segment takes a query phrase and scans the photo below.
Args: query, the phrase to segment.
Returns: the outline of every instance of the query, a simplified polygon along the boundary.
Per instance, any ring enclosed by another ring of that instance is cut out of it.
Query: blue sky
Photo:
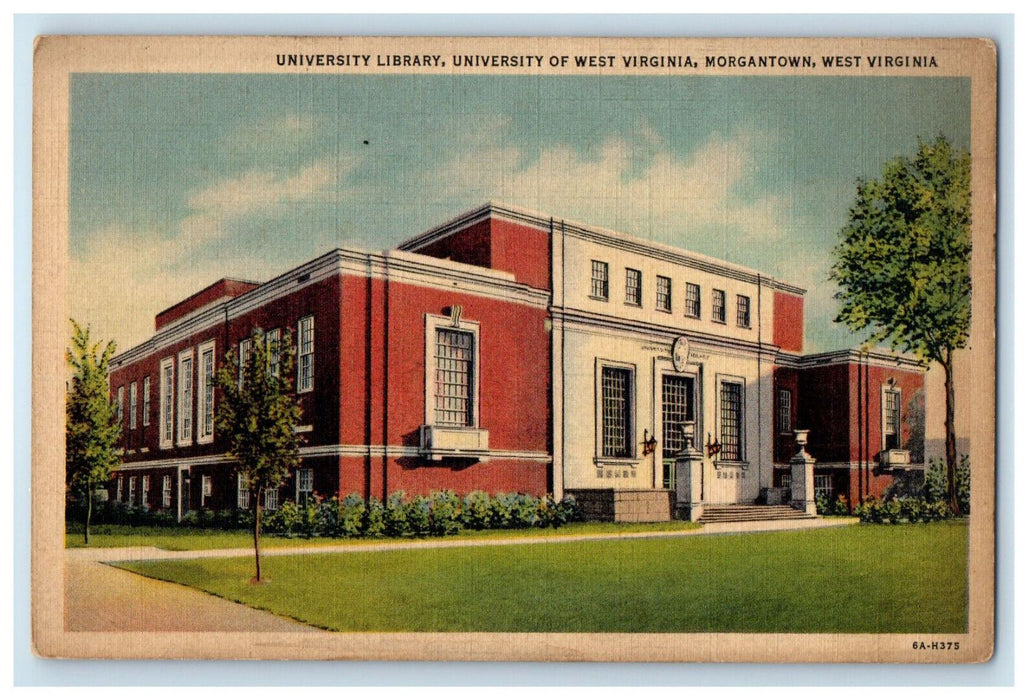
[[[263,280],[340,245],[382,251],[489,198],[683,247],[761,270],[810,289],[806,301],[806,350],[819,351],[846,347],[862,341],[831,321],[837,310],[828,276],[832,250],[854,196],[856,179],[877,177],[885,160],[914,151],[918,140],[944,133],[955,146],[969,148],[969,80],[949,78],[870,78],[397,76],[131,75],[78,74],[72,77],[70,101],[70,314],[125,350],[151,334],[154,314],[224,275]]]

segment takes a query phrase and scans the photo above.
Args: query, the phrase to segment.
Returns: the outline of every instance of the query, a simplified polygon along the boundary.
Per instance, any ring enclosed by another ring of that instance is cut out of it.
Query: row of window
[[[600,407],[600,455],[604,458],[633,458],[636,454],[633,408],[635,381],[633,368],[610,365],[603,365],[600,370],[599,385]],[[690,376],[662,375],[662,456],[669,457],[684,448],[683,423],[696,421],[695,411],[697,391],[696,378]],[[743,461],[744,385],[742,381],[732,379],[719,381],[719,459],[723,461]]]
[[[149,475],[144,475],[140,477],[141,488],[138,496],[136,488],[138,477],[130,476],[126,479],[128,487],[125,502],[129,504],[143,507],[149,504],[151,484]],[[169,474],[162,477],[161,507],[166,508],[171,507],[172,501],[172,478]],[[121,502],[123,493],[124,477],[119,475],[116,482],[115,500]]]
[[[137,488],[138,477],[130,476],[125,479],[127,488],[125,502],[131,505],[145,507],[150,501],[150,475],[139,476],[141,488],[138,495]],[[295,477],[296,489],[296,503],[307,504],[313,495],[313,469],[303,468],[296,471]],[[243,509],[249,508],[250,496],[246,481],[242,475],[237,476],[237,502],[239,507]],[[161,507],[169,509],[172,505],[172,475],[163,475],[162,480]],[[273,488],[263,490],[263,509],[269,511],[276,510],[278,506],[278,489]],[[212,477],[208,475],[201,475],[201,506],[205,507],[212,496]],[[124,476],[118,475],[116,485],[115,500],[121,502],[124,491]]]
[[[159,446],[163,449],[172,448],[174,439],[177,446],[189,446],[194,438],[194,403],[197,402],[197,418],[196,443],[201,444],[211,443],[214,437],[214,401],[215,341],[211,340],[197,346],[197,368],[195,368],[195,348],[191,347],[161,360],[159,374]],[[314,385],[315,329],[313,316],[307,316],[298,321],[298,356],[297,392],[302,393],[313,391]],[[151,376],[146,376],[141,381],[142,410],[140,413],[142,426],[149,426],[151,411]],[[138,405],[138,381],[129,383],[129,430],[137,427]],[[116,390],[116,410],[119,423],[123,424],[126,386],[122,385]],[[241,373],[250,352],[251,338],[240,341],[238,348]],[[273,347],[280,343],[281,330],[275,329],[266,333],[265,341]],[[269,372],[279,374],[279,353],[273,353]]]
[[[610,286],[609,263],[592,259],[590,296],[594,299],[605,301],[610,300]],[[632,268],[625,268],[625,304],[642,307],[642,271]],[[655,309],[671,314],[673,305],[673,283],[670,277],[656,275],[656,286]],[[701,286],[687,281],[685,288],[685,317],[701,319]],[[718,323],[727,324],[727,296],[724,290],[712,289],[712,300],[711,321]],[[736,294],[736,322],[738,327],[751,328],[751,301],[749,296]]]

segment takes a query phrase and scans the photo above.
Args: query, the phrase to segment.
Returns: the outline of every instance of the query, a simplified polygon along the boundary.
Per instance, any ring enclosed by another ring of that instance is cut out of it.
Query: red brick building
[[[109,381],[123,419],[124,463],[109,485],[111,498],[176,513],[247,505],[212,419],[219,397],[208,381],[227,353],[244,353],[253,328],[294,338],[297,353],[296,388],[302,411],[302,467],[265,500],[267,506],[320,493],[382,498],[400,489],[414,495],[437,489],[560,495],[571,487],[669,490],[664,449],[647,454],[632,440],[672,434],[675,418],[698,422],[698,435],[739,436],[720,452],[733,455],[741,490],[716,497],[742,503],[779,484],[792,448],[792,428],[809,428],[819,488],[854,499],[883,491],[895,470],[923,464],[922,371],[913,361],[873,351],[802,356],[804,291],[757,273],[672,248],[491,203],[423,234],[384,254],[337,249],[263,283],[223,279],[156,315],[154,336],[114,358]],[[650,278],[657,271],[656,309],[629,303],[630,285]],[[683,378],[661,350],[677,341],[695,362]],[[609,271],[624,268],[625,295],[611,301]],[[700,312],[701,281],[711,288],[712,318]],[[685,281],[687,312],[672,313],[672,289],[682,292]],[[648,354],[622,357],[612,335]],[[600,430],[609,430],[605,449],[629,452],[602,456]],[[609,382],[604,403],[584,394],[600,394],[601,375]],[[572,257],[579,245],[587,246],[592,260]],[[578,376],[585,376],[588,389],[572,394]],[[726,286],[733,309],[726,324]],[[580,341],[589,327],[599,340]]]

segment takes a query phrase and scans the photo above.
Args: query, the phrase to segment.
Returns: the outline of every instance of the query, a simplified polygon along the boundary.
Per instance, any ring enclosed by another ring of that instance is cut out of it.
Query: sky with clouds
[[[868,78],[403,76],[125,75],[77,74],[70,85],[70,315],[126,350],[152,334],[154,314],[223,276],[264,280],[340,245],[381,251],[491,199],[685,248],[749,266],[806,288],[806,351],[833,350],[862,341],[831,321],[837,310],[828,276],[836,238],[854,198],[856,179],[878,177],[884,162],[943,132],[956,147],[969,148],[969,80],[950,78]]]

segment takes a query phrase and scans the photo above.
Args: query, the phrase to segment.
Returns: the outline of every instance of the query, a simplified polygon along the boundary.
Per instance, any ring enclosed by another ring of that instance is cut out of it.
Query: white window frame
[[[116,482],[116,489],[115,502],[122,502],[122,497],[123,475],[118,475]]]
[[[136,504],[134,502],[136,497],[136,485],[137,477],[131,475],[128,479],[128,486],[127,503],[131,506]]]
[[[299,319],[297,326],[297,356],[296,371],[297,393],[305,393],[313,391],[315,386],[315,318],[312,314]],[[308,352],[303,351],[308,343],[309,348]],[[307,332],[309,336],[308,342],[305,336]]]
[[[301,500],[302,494],[309,494],[311,498],[313,492],[314,476],[312,468],[302,468],[297,469],[295,476],[295,502],[300,505],[304,502]],[[303,485],[309,486],[307,489],[303,489]]]
[[[135,381],[130,383],[129,396],[129,429],[135,429],[137,425],[137,411],[138,405],[137,382]]]
[[[238,342],[238,388],[243,387],[247,362],[249,358],[251,350],[251,335]]]
[[[167,474],[162,476],[162,508],[170,508],[172,500],[172,476]]]
[[[595,259],[591,261],[591,276],[590,297],[591,299],[607,301],[609,298],[609,263]],[[600,286],[602,293],[597,293],[596,287]],[[598,272],[602,273],[601,277]]]
[[[635,463],[639,462],[637,434],[637,368],[635,364],[597,358],[595,364],[595,463]],[[626,371],[629,375],[629,391],[627,413],[628,433],[627,437],[629,453],[627,456],[604,455],[604,433],[603,374],[605,368]]]
[[[793,420],[792,416],[793,392],[789,389],[782,388],[778,390],[777,409],[777,424],[779,433],[784,435],[793,433]]]
[[[814,474],[814,492],[816,495],[823,494],[830,498],[832,498],[834,494],[833,482],[831,474]]]
[[[265,337],[265,341],[269,358],[269,364],[267,370],[271,376],[279,377],[280,373],[280,356],[279,349],[281,334],[281,328],[275,328],[266,332]]]
[[[117,397],[116,401],[117,403],[117,420],[120,426],[123,424],[124,418],[124,394],[125,386],[121,384],[117,389]]]
[[[425,314],[425,406],[424,425],[436,425],[436,353],[437,331],[440,329],[466,332],[473,336],[472,359],[470,374],[470,416],[471,424],[467,426],[447,426],[461,429],[466,428],[474,429],[480,427],[480,348],[480,322],[459,319],[455,325],[450,318],[438,315]]]
[[[237,505],[239,509],[247,510],[250,506],[250,494],[244,474],[238,473],[237,476]]]
[[[146,427],[150,425],[150,376],[146,376],[143,378],[142,389],[142,409],[141,422],[142,426]]]
[[[213,383],[215,370],[215,343],[214,338],[198,346],[197,387],[197,444],[207,444],[214,441],[214,404],[215,388]],[[206,370],[205,365],[206,355],[210,356],[211,367]]]
[[[192,347],[179,353],[177,357],[178,378],[176,396],[178,419],[176,425],[176,443],[177,447],[191,445],[193,441],[194,379],[194,348]]]
[[[141,490],[140,503],[142,507],[147,507],[150,487],[150,479],[149,475],[143,475],[141,478]]]
[[[160,364],[159,385],[159,402],[160,406],[159,425],[159,449],[167,449],[172,448],[175,431],[175,387],[176,372],[174,358],[170,356],[162,359]]]
[[[903,449],[903,436],[902,432],[903,414],[902,391],[900,387],[896,386],[888,386],[886,383],[882,388],[880,399],[881,403],[881,438],[882,450],[893,449]],[[898,420],[897,433],[890,433],[887,430],[888,419],[887,412],[887,398],[889,394],[897,394],[898,410]],[[893,434],[897,434],[898,438],[898,446],[894,448],[888,448],[888,437]]]
[[[203,509],[206,505],[206,499],[210,499],[212,495],[212,477],[209,475],[201,475],[201,496],[200,505]]]
[[[279,495],[278,488],[274,487],[264,489],[263,494],[263,509],[266,511],[276,511],[279,505]]]
[[[733,460],[723,458],[721,451],[716,457],[716,462],[726,464],[738,464],[743,465],[748,463],[747,454],[747,418],[748,410],[747,383],[745,377],[721,374],[717,374],[715,390],[715,439],[722,443],[722,384],[735,384],[740,386],[740,411],[738,431],[739,435],[738,453],[739,459]]]

